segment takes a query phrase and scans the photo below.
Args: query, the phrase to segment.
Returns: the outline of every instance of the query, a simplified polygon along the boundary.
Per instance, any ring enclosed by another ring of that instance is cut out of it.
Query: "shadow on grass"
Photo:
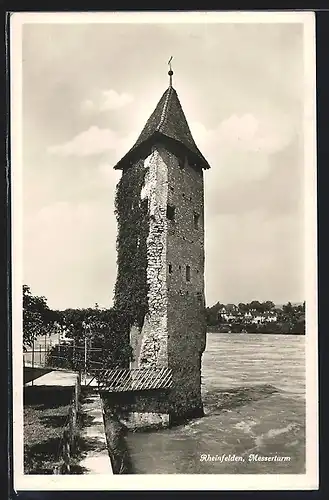
[[[78,464],[73,464],[71,465],[70,474],[75,475],[82,475],[89,471],[88,470],[88,469]]]
[[[57,428],[63,428],[66,424],[68,419],[68,415],[64,414],[65,415],[59,415],[45,416],[40,418],[41,422],[48,427]]]
[[[80,430],[91,425],[94,420],[94,417],[87,414],[88,413],[83,412],[79,412],[78,418]]]
[[[280,391],[273,386],[265,384],[263,385],[259,385],[248,387],[241,387],[230,389],[225,389],[210,391],[204,395],[203,399],[204,405],[210,409],[212,414],[217,414],[224,410],[231,410],[263,399],[280,392]]]
[[[59,460],[60,450],[60,445],[61,441],[60,438],[52,438],[44,442],[35,444],[29,447],[25,447],[24,454],[24,463],[25,473],[30,474],[53,474],[54,468],[58,464]]]
[[[107,450],[107,447],[105,443],[97,438],[86,437],[80,438],[82,437],[78,437],[77,440],[77,447],[78,453],[76,454],[80,456],[80,458],[84,456],[88,453],[93,451],[96,452],[100,451]]]
[[[73,394],[72,387],[38,387],[34,386],[34,387],[28,386],[30,387],[24,387],[24,391],[23,395],[24,399],[24,405],[37,406],[41,409],[50,409],[57,408],[71,404],[72,394]]]

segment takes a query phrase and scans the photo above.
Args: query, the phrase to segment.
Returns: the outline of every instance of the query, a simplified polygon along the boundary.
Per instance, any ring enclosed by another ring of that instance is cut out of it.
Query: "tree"
[[[132,350],[129,337],[131,320],[127,314],[123,314],[119,311],[114,309],[99,310],[94,310],[89,318],[92,343],[93,347],[101,349],[99,358],[106,367],[129,367],[129,362],[132,358]]]
[[[23,284],[23,345],[32,345],[35,338],[39,335],[43,335],[47,334],[53,325],[57,314],[48,307],[46,298],[42,296],[33,296],[29,286]]]
[[[114,367],[129,368],[129,362],[132,358],[132,351],[129,337],[131,320],[127,313],[123,314],[116,310],[112,309],[102,309],[94,307],[85,309],[69,309],[62,311],[62,321],[61,326],[69,331],[69,336],[75,340],[74,346],[66,346],[62,350],[62,359],[59,360],[60,366],[70,367],[74,369],[80,369],[84,367],[84,355],[85,339],[87,339],[87,364],[89,368],[98,368],[103,367],[110,368]],[[59,362],[56,358],[56,351],[54,351],[54,363]]]
[[[263,305],[264,311],[270,311],[274,309],[275,305],[272,301],[267,301],[263,302]]]
[[[93,309],[89,308],[85,309],[74,309],[70,308],[62,311],[62,318],[60,324],[61,328],[65,329],[68,333],[69,337],[74,339],[77,343],[83,340],[85,335],[85,325],[89,323],[88,318],[92,313]]]
[[[213,307],[208,307],[206,308],[206,312],[207,324],[210,326],[218,326],[218,325],[221,321],[221,314],[220,312],[223,306],[223,305],[218,302],[217,303],[212,306]]]
[[[262,304],[258,301],[254,300],[256,301],[251,301],[249,305],[249,307],[251,310],[255,310],[257,312],[262,312]]]
[[[293,308],[293,307],[290,301],[288,303],[283,305],[282,308],[283,311],[288,313],[292,312]]]

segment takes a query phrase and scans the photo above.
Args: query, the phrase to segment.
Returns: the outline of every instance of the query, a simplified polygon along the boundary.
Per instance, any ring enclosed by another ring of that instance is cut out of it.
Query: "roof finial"
[[[173,56],[171,56],[168,62],[169,68],[170,68],[168,72],[169,78],[170,76],[169,86],[172,87],[172,77],[173,73],[172,69],[171,62],[173,58]]]

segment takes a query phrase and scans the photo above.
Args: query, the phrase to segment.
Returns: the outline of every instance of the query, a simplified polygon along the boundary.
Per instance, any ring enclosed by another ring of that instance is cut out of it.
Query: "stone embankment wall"
[[[133,431],[147,429],[156,429],[169,426],[169,398],[170,390],[162,389],[164,390],[151,390],[135,392],[103,393],[102,398],[104,402],[104,410],[109,413],[116,415],[120,422],[128,429]]]
[[[102,396],[102,400],[104,419],[105,432],[108,452],[110,458],[113,474],[129,474],[133,472],[130,457],[125,438],[128,430],[123,421],[121,407],[119,413],[116,405],[112,399],[108,397],[108,395],[104,393]]]

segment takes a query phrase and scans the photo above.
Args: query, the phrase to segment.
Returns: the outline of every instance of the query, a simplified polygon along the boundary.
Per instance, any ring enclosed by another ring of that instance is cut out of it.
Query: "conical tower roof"
[[[128,165],[143,155],[147,155],[155,143],[165,143],[166,145],[179,146],[181,150],[185,150],[186,154],[192,158],[193,162],[205,170],[210,168],[208,163],[196,145],[187,122],[186,118],[178,97],[176,90],[170,85],[162,96],[155,109],[147,121],[141,133],[136,142],[124,157],[116,164],[115,169],[122,169],[124,165]]]

